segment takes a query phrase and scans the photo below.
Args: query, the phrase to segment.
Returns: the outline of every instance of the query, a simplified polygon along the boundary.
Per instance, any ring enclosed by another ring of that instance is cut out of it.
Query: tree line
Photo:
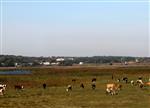
[[[60,65],[63,65],[68,66],[66,65],[80,64],[78,63],[82,62],[86,64],[91,64],[89,63],[96,64],[102,64],[107,63],[111,64],[116,63],[124,63],[125,61],[127,62],[131,61],[135,61],[137,59],[141,62],[149,62],[150,60],[150,58],[146,57],[135,57],[119,56],[101,56],[85,57],[63,57],[65,56],[57,57],[54,56],[50,57],[31,57],[23,56],[7,55],[0,55],[0,67],[8,67],[12,66],[11,67],[16,65],[17,63],[17,65],[26,66],[36,66],[40,65],[41,62],[46,62],[46,61],[51,63],[56,62],[56,59],[59,58],[64,58],[64,61],[60,62],[59,66]],[[72,58],[71,60],[68,58]]]

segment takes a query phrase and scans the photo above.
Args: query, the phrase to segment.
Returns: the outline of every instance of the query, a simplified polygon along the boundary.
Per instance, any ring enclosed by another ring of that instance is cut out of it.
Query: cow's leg
[[[111,90],[111,94],[114,95],[116,94],[115,90]]]
[[[3,89],[0,89],[0,94],[2,97],[3,93]]]
[[[112,93],[111,92],[111,90],[107,88],[106,90],[106,94]]]
[[[114,92],[112,90],[111,95],[114,95]]]

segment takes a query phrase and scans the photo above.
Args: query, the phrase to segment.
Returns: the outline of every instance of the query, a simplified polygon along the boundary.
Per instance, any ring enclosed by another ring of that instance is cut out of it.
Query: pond
[[[0,75],[18,75],[31,74],[31,71],[27,70],[8,70],[6,71],[0,71]]]

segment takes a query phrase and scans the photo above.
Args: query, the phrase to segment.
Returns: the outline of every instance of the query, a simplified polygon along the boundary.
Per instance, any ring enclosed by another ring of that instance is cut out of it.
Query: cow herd
[[[142,88],[148,86],[150,87],[150,80],[149,78],[148,82],[143,82],[142,77],[140,77],[136,80],[131,80],[129,81],[128,77],[124,77],[120,79],[119,77],[115,82],[116,83],[107,83],[106,86],[106,94],[115,95],[117,95],[120,90],[122,90],[122,84],[120,84],[120,82],[124,82],[125,84],[129,84],[130,82],[131,86],[139,86],[137,87]],[[5,84],[0,84],[0,95],[4,95],[4,93],[6,89],[7,85]],[[96,83],[97,79],[95,78],[94,77],[91,81],[91,87],[94,91],[96,88]],[[24,88],[24,86],[22,85],[14,85],[14,89],[17,90],[23,90]],[[72,91],[73,87],[73,86],[72,84],[68,84],[66,90],[67,92]],[[84,89],[85,88],[85,84],[83,83],[81,83],[80,86],[80,88]],[[42,84],[43,89],[46,89],[47,88],[47,84],[45,83]],[[72,79],[72,82],[75,83],[77,79]]]
[[[148,80],[149,81],[144,83],[142,79],[142,77],[139,77],[137,80],[133,81],[135,80],[131,80],[129,81],[128,77],[124,77],[120,79],[117,79],[115,83],[107,83],[106,86],[106,94],[115,95],[117,95],[120,90],[122,90],[123,85],[119,82],[122,82],[126,84],[131,84],[131,86],[139,86],[137,87],[141,88],[149,86],[150,88],[150,79]],[[96,78],[93,78],[91,82],[91,87],[93,90],[96,89]],[[69,91],[72,91],[72,86],[73,85],[69,84],[66,89],[67,93]],[[82,84],[81,82],[80,87],[84,89],[84,87],[85,87],[83,83]]]

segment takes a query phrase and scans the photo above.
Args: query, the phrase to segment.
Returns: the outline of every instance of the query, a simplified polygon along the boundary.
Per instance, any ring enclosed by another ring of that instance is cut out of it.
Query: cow
[[[47,86],[44,82],[43,87],[43,89],[46,89],[46,85]]]
[[[147,82],[143,84],[146,86],[150,86],[150,82]]]
[[[72,85],[68,85],[66,89],[67,93],[69,91],[72,91]]]
[[[142,80],[140,79],[139,81],[139,78],[136,82],[137,85],[141,88],[143,88],[144,84]]]
[[[150,82],[143,83],[143,81],[141,80],[137,80],[136,82],[139,86],[141,88],[148,86],[150,86]]]
[[[108,94],[115,95],[119,93],[116,93],[122,89],[122,85],[113,83],[109,83],[111,84],[107,84],[106,87],[106,94]]]
[[[146,86],[150,86],[150,82],[143,83],[143,81],[141,80],[137,80],[136,83],[140,86],[138,87],[142,88]]]
[[[150,87],[150,82],[145,82],[147,83],[139,84],[140,89],[141,88],[146,87]]]
[[[137,80],[136,83],[139,84],[144,84],[142,80]]]
[[[24,86],[22,85],[16,85],[13,87],[17,90],[23,90],[24,88]]]
[[[6,91],[6,84],[0,84],[0,95],[4,95],[5,89]]]
[[[128,82],[128,78],[127,77],[123,77],[122,80],[125,81],[126,85]]]

